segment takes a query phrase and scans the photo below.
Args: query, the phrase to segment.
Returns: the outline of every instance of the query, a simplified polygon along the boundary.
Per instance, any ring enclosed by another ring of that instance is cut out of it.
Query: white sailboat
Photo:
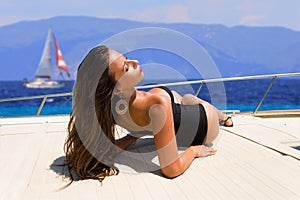
[[[56,57],[56,66],[60,71],[61,75],[63,70],[64,71],[68,77],[69,78],[70,78],[70,74],[61,52],[55,37],[50,28],[49,28],[46,41],[42,55],[37,70],[35,74],[35,80],[31,82],[27,81],[25,82],[25,86],[29,88],[58,88],[62,87],[66,84],[65,83],[52,80],[51,79],[52,74],[51,59],[52,61],[51,54],[51,38],[53,38],[53,41],[55,45]]]

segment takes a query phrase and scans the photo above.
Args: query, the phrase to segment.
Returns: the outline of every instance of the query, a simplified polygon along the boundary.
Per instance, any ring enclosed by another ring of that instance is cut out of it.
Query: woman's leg
[[[174,98],[174,102],[177,103],[181,104],[182,100],[183,97],[178,93],[176,91],[172,90],[171,92],[172,92]]]
[[[191,94],[187,94],[182,97],[181,102],[183,104],[189,105],[200,104],[204,105],[208,107],[210,107],[211,110],[215,112],[216,112],[217,116],[218,116],[219,120],[226,120],[228,116],[225,114],[224,114],[219,110],[209,103],[204,100],[201,99]]]

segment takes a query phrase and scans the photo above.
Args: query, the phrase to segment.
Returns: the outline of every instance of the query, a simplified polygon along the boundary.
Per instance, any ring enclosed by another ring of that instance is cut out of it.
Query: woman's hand
[[[204,145],[200,145],[198,146],[194,146],[198,148],[196,148],[197,153],[196,157],[205,157],[215,155],[217,151],[214,149],[210,147],[208,147]]]

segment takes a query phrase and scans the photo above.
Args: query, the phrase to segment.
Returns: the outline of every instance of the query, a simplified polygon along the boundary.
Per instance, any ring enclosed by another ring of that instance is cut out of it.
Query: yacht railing
[[[284,77],[295,77],[300,76],[300,73],[285,73],[283,74],[259,75],[253,76],[234,77],[224,78],[210,79],[196,80],[190,81],[176,82],[160,84],[156,84],[143,86],[137,86],[136,89],[144,89],[156,87],[161,86],[175,86],[190,85],[199,84],[199,86],[195,95],[198,96],[202,88],[203,84],[208,83],[224,82],[229,81],[254,80],[252,79],[271,79],[271,80],[268,87],[260,99],[252,113],[255,114],[257,113],[260,107],[268,94],[274,83],[277,78]],[[42,99],[42,100],[36,113],[36,116],[39,116],[47,99],[47,98],[51,98],[67,96],[72,96],[72,92],[68,93],[64,93],[54,94],[43,95],[24,97],[10,98],[4,99],[0,99],[0,103],[3,102],[19,101],[37,99]]]
[[[54,94],[40,95],[34,96],[22,97],[10,98],[4,99],[0,99],[0,103],[3,102],[21,101],[28,100],[38,99],[42,99],[42,102],[40,104],[38,109],[36,113],[36,116],[39,116],[45,103],[48,97],[49,98],[61,97],[68,96],[72,96],[72,95],[71,91],[70,93],[64,93]]]

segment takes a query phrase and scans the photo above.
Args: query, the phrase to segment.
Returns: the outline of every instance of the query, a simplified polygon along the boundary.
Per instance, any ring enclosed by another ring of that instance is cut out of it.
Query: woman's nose
[[[137,68],[137,67],[139,64],[138,60],[128,60],[128,61],[132,66],[134,69]]]

